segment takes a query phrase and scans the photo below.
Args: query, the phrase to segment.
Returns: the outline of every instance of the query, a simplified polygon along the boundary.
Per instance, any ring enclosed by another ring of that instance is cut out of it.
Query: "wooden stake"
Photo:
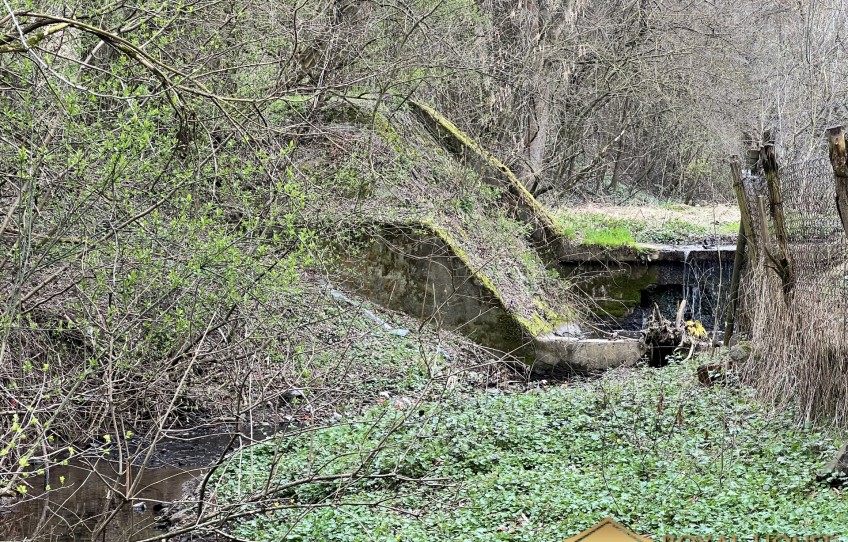
[[[848,151],[846,151],[846,143],[842,125],[827,129],[829,148],[829,155],[834,175],[836,196],[836,202],[837,208],[844,232],[848,235]]]
[[[740,211],[740,232],[744,232],[744,238],[750,241],[750,249],[753,263],[757,261],[757,246],[755,233],[749,209],[750,209],[744,188],[739,157],[735,155],[730,157],[731,176],[735,193]]]
[[[723,342],[724,346],[728,346],[735,327],[736,311],[739,293],[741,276],[741,272],[745,262],[744,258],[744,254],[747,244],[747,238],[741,220],[737,238],[737,243],[732,271],[732,276],[727,308]]]
[[[790,256],[788,236],[786,228],[784,211],[779,176],[779,171],[774,144],[768,143],[760,149],[760,160],[764,170],[769,197],[769,208],[778,245],[777,255],[770,255],[782,282],[785,300],[789,303],[789,296],[794,286],[794,275]]]

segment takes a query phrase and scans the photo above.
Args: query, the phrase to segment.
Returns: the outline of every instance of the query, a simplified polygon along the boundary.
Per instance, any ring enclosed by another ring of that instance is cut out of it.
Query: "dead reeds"
[[[755,386],[762,398],[779,407],[797,406],[800,421],[828,421],[841,426],[848,426],[848,337],[845,332],[844,305],[828,295],[826,280],[799,282],[788,305],[784,301],[780,280],[776,274],[763,266],[759,266],[749,273],[749,287],[742,298],[749,322],[754,361],[745,366],[744,378]]]
[[[776,248],[775,224],[771,217],[753,207],[751,215],[752,227],[763,234],[756,238],[758,258],[749,265],[741,297],[742,327],[747,329],[753,353],[752,361],[743,368],[743,378],[756,388],[761,398],[779,408],[797,408],[799,421],[829,423],[844,427],[848,426],[848,334],[846,330],[846,307],[848,303],[848,244],[839,224],[833,196],[833,181],[827,162],[819,160],[780,169],[784,197],[781,205],[786,214],[786,251],[792,266],[793,279],[788,289],[769,253]],[[761,196],[761,183],[755,177],[744,185],[749,206]]]

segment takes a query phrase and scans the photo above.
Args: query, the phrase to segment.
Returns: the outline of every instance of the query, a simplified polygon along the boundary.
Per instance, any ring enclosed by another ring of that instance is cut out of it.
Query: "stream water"
[[[227,427],[216,432],[195,431],[159,441],[148,459],[146,469],[136,464],[124,469],[112,456],[101,459],[81,457],[64,466],[52,467],[45,475],[29,477],[26,481],[30,487],[26,498],[8,507],[0,507],[0,541],[76,542],[81,541],[136,541],[166,534],[157,518],[168,504],[188,497],[200,482],[210,466],[215,463],[233,442],[232,450],[276,433],[273,425],[242,428]],[[119,498],[116,489],[122,490],[132,483],[137,487],[130,502]],[[45,492],[48,483],[51,489]]]
[[[83,462],[75,462],[65,466],[51,469],[51,476],[60,487],[45,493],[37,494],[17,504],[8,512],[0,516],[0,540],[74,541],[91,540],[118,541],[143,539],[163,533],[155,529],[156,505],[180,499],[186,486],[192,485],[203,473],[203,469],[193,468],[164,467],[144,470],[135,501],[118,506],[113,488],[123,486],[125,474],[117,472],[116,464],[102,460],[91,465]],[[137,477],[139,468],[133,466],[131,475]],[[66,480],[63,485],[58,482],[60,476]],[[43,477],[35,482],[43,483]]]

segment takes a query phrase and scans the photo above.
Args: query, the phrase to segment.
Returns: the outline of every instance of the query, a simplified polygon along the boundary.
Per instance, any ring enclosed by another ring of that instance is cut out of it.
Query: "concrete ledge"
[[[539,372],[568,372],[581,373],[602,371],[638,361],[646,351],[644,346],[639,340],[623,338],[611,340],[603,339],[585,339],[548,334],[535,338],[536,362],[533,369]]]
[[[614,263],[636,263],[645,264],[653,262],[684,262],[696,260],[716,260],[720,258],[728,258],[732,260],[737,245],[724,245],[705,247],[701,245],[679,245],[639,244],[639,245],[608,248],[593,246],[576,246],[563,253],[560,259],[560,264],[567,264],[591,262]]]
[[[493,280],[481,269],[476,269],[466,254],[448,232],[426,223],[407,224],[382,222],[365,225],[359,236],[345,245],[338,245],[333,249],[339,254],[337,278],[348,288],[380,305],[433,323],[439,328],[453,330],[484,346],[509,354],[530,364],[535,360],[531,337],[553,331],[557,315],[530,296],[518,300],[520,310],[511,310],[511,303],[505,301]]]

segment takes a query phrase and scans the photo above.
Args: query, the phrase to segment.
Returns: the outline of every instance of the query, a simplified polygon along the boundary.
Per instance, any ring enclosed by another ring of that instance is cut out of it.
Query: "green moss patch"
[[[532,234],[535,243],[546,253],[552,251],[554,260],[559,254],[555,247],[566,239],[557,223],[547,211],[524,186],[509,168],[493,155],[482,147],[472,138],[460,130],[448,119],[429,106],[416,102],[410,102],[410,106],[422,121],[436,136],[444,146],[454,154],[465,159],[475,169],[493,173],[497,180],[494,184],[504,189],[504,193],[510,195],[509,204],[515,208],[515,215],[533,229]]]
[[[586,290],[591,291],[604,290],[607,297],[595,299],[596,307],[596,313],[600,316],[611,316],[617,318],[627,317],[641,301],[641,292],[657,282],[656,271],[645,268],[643,273],[630,274],[635,270],[631,268],[631,273],[626,274],[622,273],[601,276],[589,282]]]

